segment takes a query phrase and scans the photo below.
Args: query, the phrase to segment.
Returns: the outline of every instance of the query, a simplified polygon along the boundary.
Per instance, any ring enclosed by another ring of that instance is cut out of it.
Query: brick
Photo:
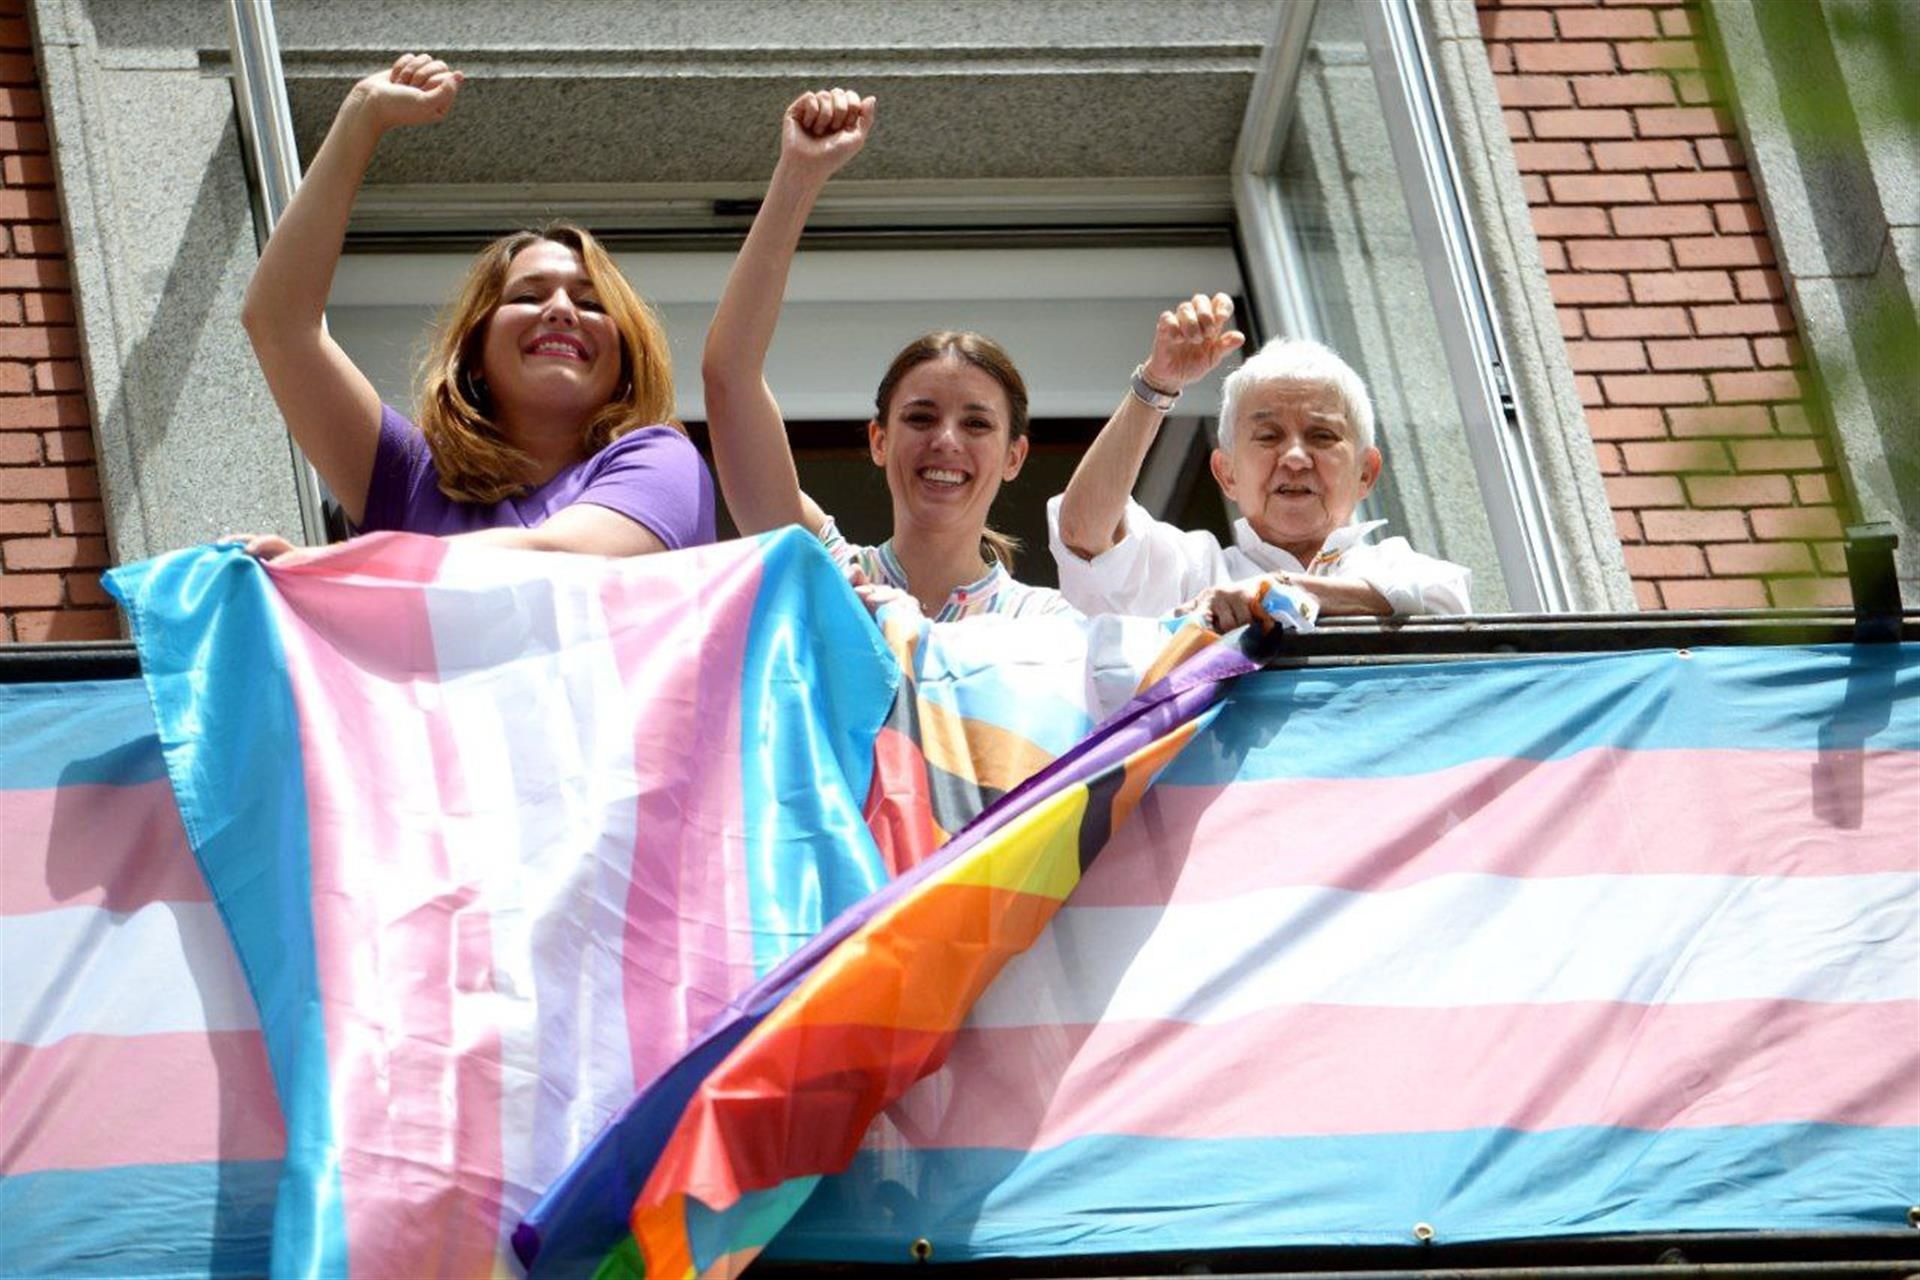
[[[1575,374],[1575,389],[1583,407],[1589,409],[1604,405],[1606,400],[1598,378],[1592,375]]]
[[[67,570],[81,568],[102,568],[109,564],[106,543],[103,538],[38,538],[9,540],[4,545],[4,562],[7,572]]]
[[[0,259],[0,289],[42,289],[65,290],[70,288],[70,278],[66,263],[62,260]]]
[[[1806,545],[1798,543],[1734,543],[1721,545],[1709,545],[1706,549],[1707,560],[1714,574],[1725,576],[1766,576],[1810,573],[1814,571],[1813,560]]]
[[[67,251],[63,232],[58,223],[17,223],[10,228],[15,252],[27,256],[47,256],[63,254]]]
[[[44,104],[40,93],[36,90],[21,86],[10,86],[0,89],[0,118],[38,120],[44,116]]]
[[[1693,506],[1701,508],[1736,507],[1742,509],[1792,501],[1791,485],[1787,477],[1775,474],[1725,476],[1696,476],[1686,478],[1686,490]]]
[[[1646,408],[1608,408],[1591,410],[1585,416],[1590,435],[1595,439],[1612,441],[1665,438],[1666,433],[1664,420],[1659,410]]]
[[[70,604],[83,606],[100,605],[113,605],[115,600],[101,587],[98,573],[83,572],[69,575],[67,579],[67,599]]]
[[[1580,311],[1569,308],[1556,308],[1555,315],[1563,339],[1577,339],[1585,336],[1584,322]]]
[[[1675,436],[1686,438],[1713,436],[1732,436],[1745,437],[1770,435],[1773,428],[1772,420],[1765,407],[1760,405],[1676,407],[1667,412],[1668,425]]]
[[[1803,363],[1803,352],[1796,337],[1763,337],[1753,339],[1756,362],[1764,368],[1786,368],[1797,367]]]
[[[1563,242],[1554,240],[1540,240],[1539,245],[1541,264],[1546,272],[1562,272],[1568,269],[1566,250]]]
[[[1824,472],[1810,475],[1796,475],[1791,477],[1797,501],[1802,504],[1818,505],[1836,503],[1830,476]]]
[[[1706,383],[1700,376],[1689,374],[1616,374],[1603,377],[1602,383],[1608,402],[1615,405],[1683,405],[1704,402],[1706,398]]]
[[[1648,510],[1640,513],[1640,519],[1648,540],[1654,542],[1703,542],[1747,540],[1747,527],[1743,513],[1736,511]]]
[[[51,573],[27,574],[9,572],[0,575],[0,608],[28,608],[56,606],[63,602],[62,577]]]
[[[1550,197],[1545,178],[1536,174],[1521,174],[1521,185],[1523,197],[1529,205],[1537,205],[1546,203]]]
[[[43,459],[40,436],[33,433],[14,433],[0,434],[0,466],[20,466],[39,464]]]
[[[1837,607],[1846,609],[1852,605],[1850,582],[1846,578],[1784,577],[1767,582],[1775,606],[1781,608]]]
[[[1625,563],[1630,575],[1637,578],[1670,578],[1703,577],[1707,574],[1706,559],[1698,548],[1683,544],[1633,546],[1623,548]]]
[[[37,83],[38,74],[31,52],[25,53],[8,53],[0,54],[0,81],[11,84],[31,85]]]
[[[42,187],[51,186],[54,180],[51,159],[43,155],[8,155],[0,165],[0,175],[9,187]]]
[[[1610,211],[1614,228],[1618,234],[1629,236],[1667,236],[1711,233],[1715,229],[1709,205],[1656,204],[1621,207]]]
[[[1802,397],[1802,390],[1794,373],[1783,371],[1762,371],[1758,372],[1723,373],[1710,375],[1715,400],[1721,403],[1731,403],[1776,400],[1796,400]]]
[[[0,151],[45,154],[49,149],[48,134],[44,123],[14,119],[0,119]]]
[[[24,312],[19,295],[0,294],[0,326],[18,325],[24,320]]]
[[[43,392],[76,391],[84,390],[84,376],[79,362],[71,360],[43,361],[33,365],[34,388]]]
[[[1769,605],[1764,583],[1756,579],[1703,578],[1686,580],[1660,582],[1663,599],[1669,609],[1690,610],[1764,608]]]
[[[39,429],[70,427],[83,427],[90,424],[85,399],[77,396],[14,396],[0,398],[0,430]]]
[[[1822,572],[1843,574],[1847,571],[1843,543],[1835,542],[1820,542],[1813,544],[1816,562]]]
[[[1623,474],[1625,469],[1619,447],[1611,444],[1597,442],[1593,447],[1597,467],[1603,476],[1617,476]]]
[[[1658,11],[1657,17],[1661,34],[1674,38],[1689,38],[1695,36],[1696,30],[1693,15],[1690,10],[1683,8],[1671,8]]]
[[[1497,76],[1512,73],[1515,69],[1515,61],[1512,44],[1496,43],[1486,46],[1490,69]]]
[[[1572,369],[1577,373],[1639,371],[1647,368],[1647,354],[1638,341],[1599,342],[1589,341],[1567,342],[1567,350]]]
[[[91,433],[84,430],[45,432],[40,437],[46,461],[54,463],[90,462],[95,458]],[[10,437],[0,436],[0,441]]]
[[[1569,204],[1605,204],[1652,203],[1653,189],[1647,175],[1634,173],[1597,175],[1567,174],[1550,176],[1547,180],[1549,189],[1555,202]]]
[[[1734,442],[1731,447],[1736,466],[1743,471],[1817,470],[1825,467],[1827,462],[1817,441],[1811,438],[1790,439],[1760,439]],[[1776,501],[1784,504],[1789,500],[1783,497]]]
[[[1620,107],[1669,105],[1675,101],[1676,91],[1672,79],[1662,74],[1635,74],[1575,78],[1570,82],[1573,95],[1582,107]]]
[[[1637,605],[1643,611],[1659,610],[1665,607],[1656,584],[1643,581],[1634,581],[1634,586]]]
[[[1693,144],[1685,140],[1637,140],[1628,142],[1601,142],[1593,144],[1592,153],[1596,167],[1603,171],[1634,171],[1689,170],[1696,168],[1697,162]]]
[[[1578,306],[1613,303],[1623,303],[1629,300],[1627,280],[1624,276],[1612,274],[1550,274],[1547,279],[1555,304],[1563,306]]]
[[[71,294],[56,292],[31,292],[22,295],[26,320],[30,323],[42,325],[73,325],[75,318]]]
[[[1632,511],[1623,511],[1615,510],[1613,514],[1617,535],[1623,544],[1634,544],[1641,540],[1642,532],[1637,513]]]
[[[1735,169],[1745,167],[1746,161],[1743,149],[1735,139],[1723,137],[1702,137],[1695,140],[1695,149],[1703,169]]]
[[[1578,143],[1564,142],[1515,142],[1514,147],[1517,167],[1524,173],[1586,172],[1594,167],[1586,147]]]
[[[67,327],[28,327],[8,330],[0,329],[0,358],[28,358],[73,357],[77,352],[77,343],[74,329]]]
[[[36,188],[0,188],[0,218],[9,221],[51,221],[60,218],[58,201],[51,189]]]
[[[1500,40],[1550,40],[1556,36],[1552,14],[1541,10],[1494,9],[1480,11],[1479,22],[1483,38],[1489,41]]]
[[[1621,66],[1626,71],[1695,70],[1701,66],[1699,51],[1693,40],[1639,41],[1614,45]]]
[[[24,642],[103,640],[118,639],[121,635],[118,611],[108,608],[69,609],[54,611],[38,611],[16,614],[13,619],[18,640]]]
[[[1756,202],[1724,202],[1713,206],[1717,231],[1727,234],[1766,234],[1767,228],[1762,211]]]
[[[1635,474],[1661,473],[1668,474],[1685,474],[1726,472],[1730,470],[1727,452],[1719,442],[1712,440],[1689,440],[1685,441],[1627,442],[1620,446],[1626,470]]]
[[[1636,508],[1685,506],[1685,499],[1679,482],[1675,477],[1663,475],[1629,476],[1606,476],[1603,481],[1610,506]]]
[[[1675,257],[1681,268],[1736,267],[1764,266],[1773,262],[1772,246],[1764,236],[1717,236],[1676,238],[1673,243]]]
[[[1539,237],[1600,236],[1608,235],[1611,230],[1606,210],[1597,206],[1549,206],[1531,211],[1531,219],[1535,233]]]
[[[1663,173],[1654,176],[1654,188],[1661,202],[1727,201],[1751,199],[1755,193],[1750,178],[1744,173],[1714,172],[1694,172],[1690,173]]]
[[[105,534],[104,504],[96,501],[86,502],[55,502],[52,507],[56,526],[62,534]]]
[[[1836,509],[1823,507],[1778,507],[1754,509],[1748,512],[1756,536],[1763,539],[1779,539],[1802,540],[1839,538],[1844,531]]]
[[[1791,311],[1783,305],[1758,303],[1699,307],[1691,308],[1691,318],[1697,332],[1704,336],[1743,334],[1747,335],[1790,333],[1795,327]]]
[[[97,478],[93,467],[37,466],[39,467],[0,469],[0,501],[82,499],[92,499],[98,496]]]
[[[1500,77],[1495,83],[1501,106],[1515,109],[1567,106],[1573,103],[1574,90],[1565,78],[1557,76],[1514,76]]]
[[[1617,139],[1634,137],[1632,118],[1626,110],[1571,109],[1567,110],[1535,110],[1529,116],[1535,135],[1543,139]]]
[[[43,534],[53,530],[53,509],[45,503],[23,502],[0,502],[0,534]]]
[[[8,395],[22,393],[31,389],[31,364],[17,362],[2,362],[0,366],[0,394]]]
[[[1663,270],[1672,266],[1672,258],[1666,240],[1610,238],[1572,241],[1568,245],[1570,260],[1575,269],[1595,271],[1636,271]]]
[[[1816,434],[1814,425],[1802,403],[1785,403],[1772,406],[1775,429],[1779,434],[1789,436],[1806,436]]]
[[[1559,33],[1564,40],[1582,40],[1652,39],[1659,35],[1656,20],[1650,12],[1643,10],[1616,10],[1586,9],[1565,11],[1558,16]]]
[[[1560,42],[1540,44],[1521,44],[1513,48],[1514,65],[1521,73],[1551,73],[1572,74],[1613,72],[1616,66],[1613,46],[1599,42]]]
[[[1585,313],[1588,332],[1595,338],[1632,338],[1685,336],[1691,332],[1685,310],[1679,307],[1626,307],[1594,309]]]
[[[1646,138],[1685,138],[1719,136],[1729,132],[1732,124],[1719,112],[1711,107],[1644,107],[1636,109],[1633,114],[1638,136]]]
[[[1671,271],[1665,272],[1634,273],[1629,279],[1634,301],[1641,303],[1691,303],[1731,301],[1734,295],[1731,277],[1726,271]]]
[[[1739,337],[1650,341],[1646,346],[1652,369],[1657,370],[1750,369],[1755,361],[1747,339]]]
[[[1711,105],[1724,103],[1726,96],[1715,81],[1701,71],[1677,71],[1671,77],[1681,102],[1690,105]]]
[[[1525,112],[1518,110],[1505,110],[1502,114],[1504,123],[1510,138],[1516,140],[1530,139],[1533,135]]]
[[[1785,295],[1783,280],[1776,270],[1742,270],[1734,273],[1739,297],[1744,301],[1772,301],[1784,299]]]

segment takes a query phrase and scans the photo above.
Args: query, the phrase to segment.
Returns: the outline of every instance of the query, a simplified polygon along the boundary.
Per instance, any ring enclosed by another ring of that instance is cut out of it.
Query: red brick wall
[[[1848,603],[1831,446],[1805,410],[1804,361],[1745,160],[1711,64],[1698,5],[1667,0],[1478,0],[1479,16],[1576,379],[1637,594],[1643,608],[1761,607]]]
[[[65,245],[38,76],[23,0],[0,0],[0,642],[109,638],[119,635],[118,617],[99,585],[99,571],[109,563],[85,390],[78,350]]]

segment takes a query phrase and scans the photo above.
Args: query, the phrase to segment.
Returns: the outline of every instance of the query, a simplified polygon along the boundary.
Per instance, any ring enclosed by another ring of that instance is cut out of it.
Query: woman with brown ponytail
[[[323,312],[355,194],[381,136],[390,128],[435,123],[450,110],[462,76],[428,55],[409,54],[355,85],[263,253],[248,289],[242,318],[268,384],[293,436],[359,531],[392,530],[465,537],[493,545],[616,556],[674,550],[715,540],[712,478],[684,431],[670,421],[673,393],[666,338],[658,321],[589,232],[564,223],[504,237],[481,252],[435,335],[423,373],[417,426],[388,405],[325,330]],[[248,550],[268,559],[292,549],[282,538],[248,539]]]
[[[830,516],[801,491],[781,411],[764,379],[764,367],[802,228],[820,190],[863,146],[875,120],[875,100],[836,89],[801,95],[784,114],[781,155],[765,200],[728,280],[707,339],[703,370],[714,461],[728,506],[743,534],[799,523],[820,537],[836,560],[863,580],[870,603],[892,591],[907,593],[936,623],[984,615],[1021,616],[1074,612],[1057,591],[1020,584],[1009,573],[1014,542],[987,527],[988,512],[1001,485],[1017,477],[1029,449],[1027,392],[1019,373],[999,345],[977,333],[941,331],[918,338],[895,357],[881,381],[868,431],[871,458],[885,473],[891,499],[893,537],[876,548],[847,543]]]

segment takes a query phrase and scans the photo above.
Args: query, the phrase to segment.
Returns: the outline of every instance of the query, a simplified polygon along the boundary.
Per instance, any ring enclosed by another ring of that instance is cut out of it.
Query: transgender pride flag
[[[489,550],[398,534],[366,538],[302,562],[264,567],[232,548],[198,548],[115,572],[111,581],[132,622],[179,811],[251,989],[285,1117],[287,1155],[272,1226],[275,1275],[480,1276],[501,1267],[506,1233],[579,1149],[741,989],[887,875],[860,817],[873,772],[873,740],[891,704],[898,670],[815,539],[795,533],[627,562]]]

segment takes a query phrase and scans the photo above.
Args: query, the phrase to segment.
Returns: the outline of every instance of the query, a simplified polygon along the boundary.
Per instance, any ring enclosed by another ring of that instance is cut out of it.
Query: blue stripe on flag
[[[274,1273],[308,1276],[346,1274],[346,1231],[331,1113],[311,902],[310,850],[297,715],[264,568],[234,545],[195,547],[111,571],[105,582],[127,609],[184,827],[227,925],[256,1003],[276,1085],[289,1120],[287,1180],[280,1190]]]
[[[1729,1230],[1873,1231],[1901,1229],[1920,1192],[1920,1129],[1782,1124],[1654,1131],[1585,1126],[1537,1133],[1502,1129],[1357,1136],[1192,1140],[1097,1135],[1038,1152],[975,1148],[861,1151],[847,1173],[827,1179],[767,1252],[768,1258],[905,1263],[910,1241],[925,1236],[942,1261],[1118,1252],[1411,1243],[1414,1223],[1430,1223],[1441,1243],[1611,1233]]]
[[[884,883],[888,873],[861,814],[874,771],[874,743],[900,681],[900,672],[876,628],[817,539],[796,526],[761,536],[762,576],[742,660],[742,797],[748,829],[746,855],[756,974],[763,975],[828,921]]]
[[[0,1224],[36,1224],[34,1233],[6,1229],[0,1275],[45,1277],[182,1278],[257,1276],[267,1271],[278,1160],[135,1165],[89,1171],[47,1171],[0,1177]],[[164,1090],[164,1081],[143,1084]]]
[[[144,683],[137,679],[59,683],[0,685],[0,788],[12,790],[47,789],[77,784],[129,786],[163,779],[165,772]]]
[[[1243,677],[1210,734],[1181,754],[1162,779],[1172,785],[1215,785],[1229,781],[1308,777],[1349,778],[1410,776],[1484,759],[1555,759],[1593,748],[1796,750],[1920,750],[1920,645],[1881,645],[1703,650],[1683,656],[1673,651],[1412,666],[1274,671]]]

